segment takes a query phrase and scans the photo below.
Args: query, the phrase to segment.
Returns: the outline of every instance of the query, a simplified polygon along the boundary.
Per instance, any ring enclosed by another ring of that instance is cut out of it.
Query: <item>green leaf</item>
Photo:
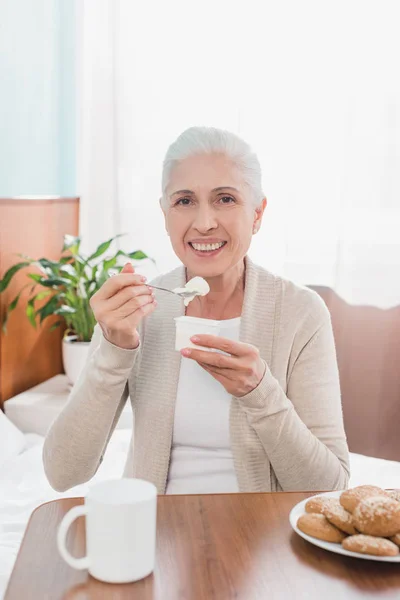
[[[52,294],[52,292],[51,290],[48,290],[40,292],[35,296],[35,301],[39,301]]]
[[[61,266],[62,266],[60,262],[54,261],[44,258],[40,258],[35,264],[43,271],[48,275],[57,275]]]
[[[108,274],[107,272],[103,270],[100,275],[97,281],[97,285],[99,289],[105,282],[108,278]]]
[[[118,259],[118,255],[117,255],[113,257],[114,258],[104,260],[103,263],[103,270],[107,272],[116,265]]]
[[[42,275],[32,274],[28,274],[28,277],[37,283],[45,287],[51,287],[65,285],[71,285],[71,280],[75,282],[75,278],[71,278],[71,276],[67,273],[61,272],[62,277],[54,277],[54,274],[50,277],[43,277]]]
[[[28,275],[29,278],[38,283],[40,283],[43,278],[42,275],[30,273]]]
[[[17,305],[22,292],[22,289],[19,293],[9,305],[8,308],[8,313],[9,313],[15,309]]]
[[[77,255],[74,258],[74,267],[77,273],[77,276],[80,277],[84,271],[86,265],[88,261],[86,261],[81,257]]]
[[[39,301],[52,294],[52,291],[46,290],[39,293],[33,297],[29,299],[28,304],[26,309],[26,313],[32,325],[36,328],[36,316],[41,313],[42,308],[36,311],[34,306],[36,301]]]
[[[68,279],[62,278],[49,278],[47,279],[42,279],[40,283],[41,283],[42,286],[46,287],[50,287],[57,288],[61,286],[70,286],[70,282]]]
[[[87,295],[89,299],[92,297],[97,290],[98,289],[97,282],[95,282],[91,281],[87,288]]]
[[[142,260],[148,258],[149,258],[145,253],[140,250],[129,253],[122,252],[123,255],[128,257],[134,260]]]
[[[51,332],[61,325],[62,323],[62,321],[57,321],[57,322],[53,324],[49,330]]]
[[[7,313],[6,313],[2,328],[3,332],[6,333],[7,331],[7,324],[10,313],[15,309],[18,303],[20,297],[23,290],[21,290],[11,303],[9,305],[7,309]]]
[[[37,314],[40,315],[40,324],[47,317],[53,314],[56,314],[56,310],[59,305],[59,300],[57,296],[58,295],[53,295],[46,304],[37,311]]]
[[[64,244],[62,250],[62,252],[69,250],[73,255],[78,254],[81,241],[79,237],[71,236],[73,235],[66,234],[64,237]]]
[[[28,302],[26,310],[26,314],[33,327],[36,329],[36,322],[35,318],[36,314],[35,313],[34,304],[35,298],[31,298]]]
[[[88,294],[89,303],[89,307],[90,305],[90,300],[95,293],[99,290],[101,286],[100,286],[98,281],[91,281],[89,285],[87,289],[88,289],[87,296]]]
[[[69,282],[68,286],[76,287],[78,284],[80,279],[78,275],[72,265],[63,265],[60,269],[60,275],[63,279],[67,279]]]
[[[68,275],[72,277],[76,277],[76,271],[73,265],[74,264],[62,264],[64,265],[60,266],[60,272],[64,275],[68,274]]]
[[[100,256],[106,252],[114,240],[126,234],[118,234],[112,238],[105,242],[104,242],[98,246],[95,252],[91,255],[89,257],[86,262],[89,262],[94,259]]]
[[[70,255],[68,255],[60,258],[60,263],[63,264],[69,264],[69,263],[73,264],[74,262],[74,257]]]
[[[55,274],[53,268],[47,263],[46,259],[40,259],[33,264],[39,268],[42,274],[42,276],[44,275],[48,277],[53,277]]]
[[[8,286],[13,277],[18,271],[27,266],[31,263],[29,262],[22,262],[14,265],[6,272],[2,280],[0,280],[0,293],[4,291]]]

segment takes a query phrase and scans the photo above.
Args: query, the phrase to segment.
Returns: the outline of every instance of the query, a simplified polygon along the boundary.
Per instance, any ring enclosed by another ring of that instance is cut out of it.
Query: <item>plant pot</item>
[[[64,369],[70,383],[74,386],[87,360],[90,342],[82,342],[76,341],[76,336],[71,335],[63,338],[62,343],[62,356]]]

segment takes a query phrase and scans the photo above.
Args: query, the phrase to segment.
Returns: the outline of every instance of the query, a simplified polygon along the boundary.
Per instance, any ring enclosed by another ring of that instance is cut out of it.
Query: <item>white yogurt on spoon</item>
[[[186,293],[190,292],[184,299],[184,303],[186,308],[192,300],[197,296],[204,296],[208,294],[210,290],[209,285],[206,280],[201,277],[197,276],[187,282],[184,287],[180,288],[175,288],[172,292],[179,293]]]

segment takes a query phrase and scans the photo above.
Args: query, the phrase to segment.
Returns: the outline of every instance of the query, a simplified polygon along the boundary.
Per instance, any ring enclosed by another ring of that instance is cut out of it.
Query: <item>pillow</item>
[[[22,452],[25,447],[25,436],[6,416],[0,408],[0,466],[3,466],[9,459],[13,458]]]

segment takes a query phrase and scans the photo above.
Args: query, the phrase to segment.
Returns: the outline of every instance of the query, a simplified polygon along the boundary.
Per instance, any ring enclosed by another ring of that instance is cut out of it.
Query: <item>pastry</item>
[[[353,512],[353,516],[355,527],[363,534],[381,537],[389,537],[393,536],[400,531],[400,503],[396,500],[387,496],[371,496],[360,501]]]
[[[367,535],[359,534],[348,537],[342,541],[342,547],[349,551],[378,556],[395,556],[399,554],[399,547],[395,545],[392,541],[379,537],[375,537]]]
[[[385,495],[385,491],[378,487],[369,485],[363,485],[345,491],[341,494],[340,499],[341,504],[348,512],[352,513],[359,502],[361,500],[370,496]]]
[[[332,503],[337,502],[337,500],[333,498],[321,496],[316,496],[307,501],[305,505],[305,511],[308,513],[313,513],[324,514],[324,510],[329,507]]]
[[[400,490],[396,489],[394,490],[386,490],[386,494],[387,494],[395,499],[400,502]]]
[[[400,533],[398,533],[391,537],[390,536],[390,540],[398,546],[400,547]]]
[[[358,533],[354,526],[353,517],[350,513],[343,508],[339,501],[336,501],[336,503],[333,503],[325,509],[324,514],[328,521],[334,525],[339,529],[349,535],[354,535]]]
[[[297,527],[304,533],[308,535],[324,541],[338,543],[342,542],[346,535],[329,522],[323,514],[307,513],[300,516],[297,522]]]

